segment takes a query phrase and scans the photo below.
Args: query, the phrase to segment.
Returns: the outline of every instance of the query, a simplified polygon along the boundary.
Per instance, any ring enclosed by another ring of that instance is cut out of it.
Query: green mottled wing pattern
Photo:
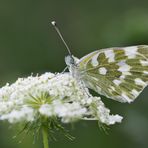
[[[129,103],[133,101],[142,91],[147,85],[148,83],[148,46],[146,45],[141,45],[139,46],[134,46],[119,48],[118,47],[98,50],[89,54],[85,56],[81,59],[80,60],[77,65],[79,73],[80,73],[81,79],[86,85],[89,88],[109,98],[122,102],[127,102]]]

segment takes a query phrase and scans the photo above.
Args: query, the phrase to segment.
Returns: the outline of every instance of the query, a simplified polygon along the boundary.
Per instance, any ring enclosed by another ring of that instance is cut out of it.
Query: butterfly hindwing
[[[119,48],[111,48],[99,50],[91,53],[87,55],[81,59],[80,60],[78,64],[78,69],[82,78],[81,78],[88,87],[105,96],[121,102],[132,102],[141,92],[147,85],[148,83],[148,46],[146,45],[143,45],[139,46],[134,46]]]

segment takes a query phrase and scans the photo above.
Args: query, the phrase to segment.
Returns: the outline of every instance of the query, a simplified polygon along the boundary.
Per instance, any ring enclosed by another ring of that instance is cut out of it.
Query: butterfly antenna
[[[56,22],[54,21],[51,22],[51,23],[55,29],[62,41],[67,49],[68,52],[71,57],[72,55],[70,49],[64,39],[58,27],[57,26]]]

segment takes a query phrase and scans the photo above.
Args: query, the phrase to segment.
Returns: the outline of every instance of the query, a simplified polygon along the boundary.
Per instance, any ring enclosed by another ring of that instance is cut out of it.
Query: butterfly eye
[[[68,66],[76,64],[75,63],[74,58],[70,55],[69,55],[65,57],[65,61],[67,65]]]

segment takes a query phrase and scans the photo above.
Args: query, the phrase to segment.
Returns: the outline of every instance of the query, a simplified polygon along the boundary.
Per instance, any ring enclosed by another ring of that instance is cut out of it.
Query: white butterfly
[[[82,82],[89,88],[109,98],[122,102],[127,102],[129,103],[133,101],[142,91],[148,84],[148,47],[147,45],[143,45],[126,47],[119,47],[103,49],[95,51],[83,57],[79,60],[76,60],[72,55],[59,30],[57,27],[55,22],[52,22],[52,24],[55,28],[68,50],[69,54],[65,59],[65,61],[68,67],[71,74],[77,79]]]

